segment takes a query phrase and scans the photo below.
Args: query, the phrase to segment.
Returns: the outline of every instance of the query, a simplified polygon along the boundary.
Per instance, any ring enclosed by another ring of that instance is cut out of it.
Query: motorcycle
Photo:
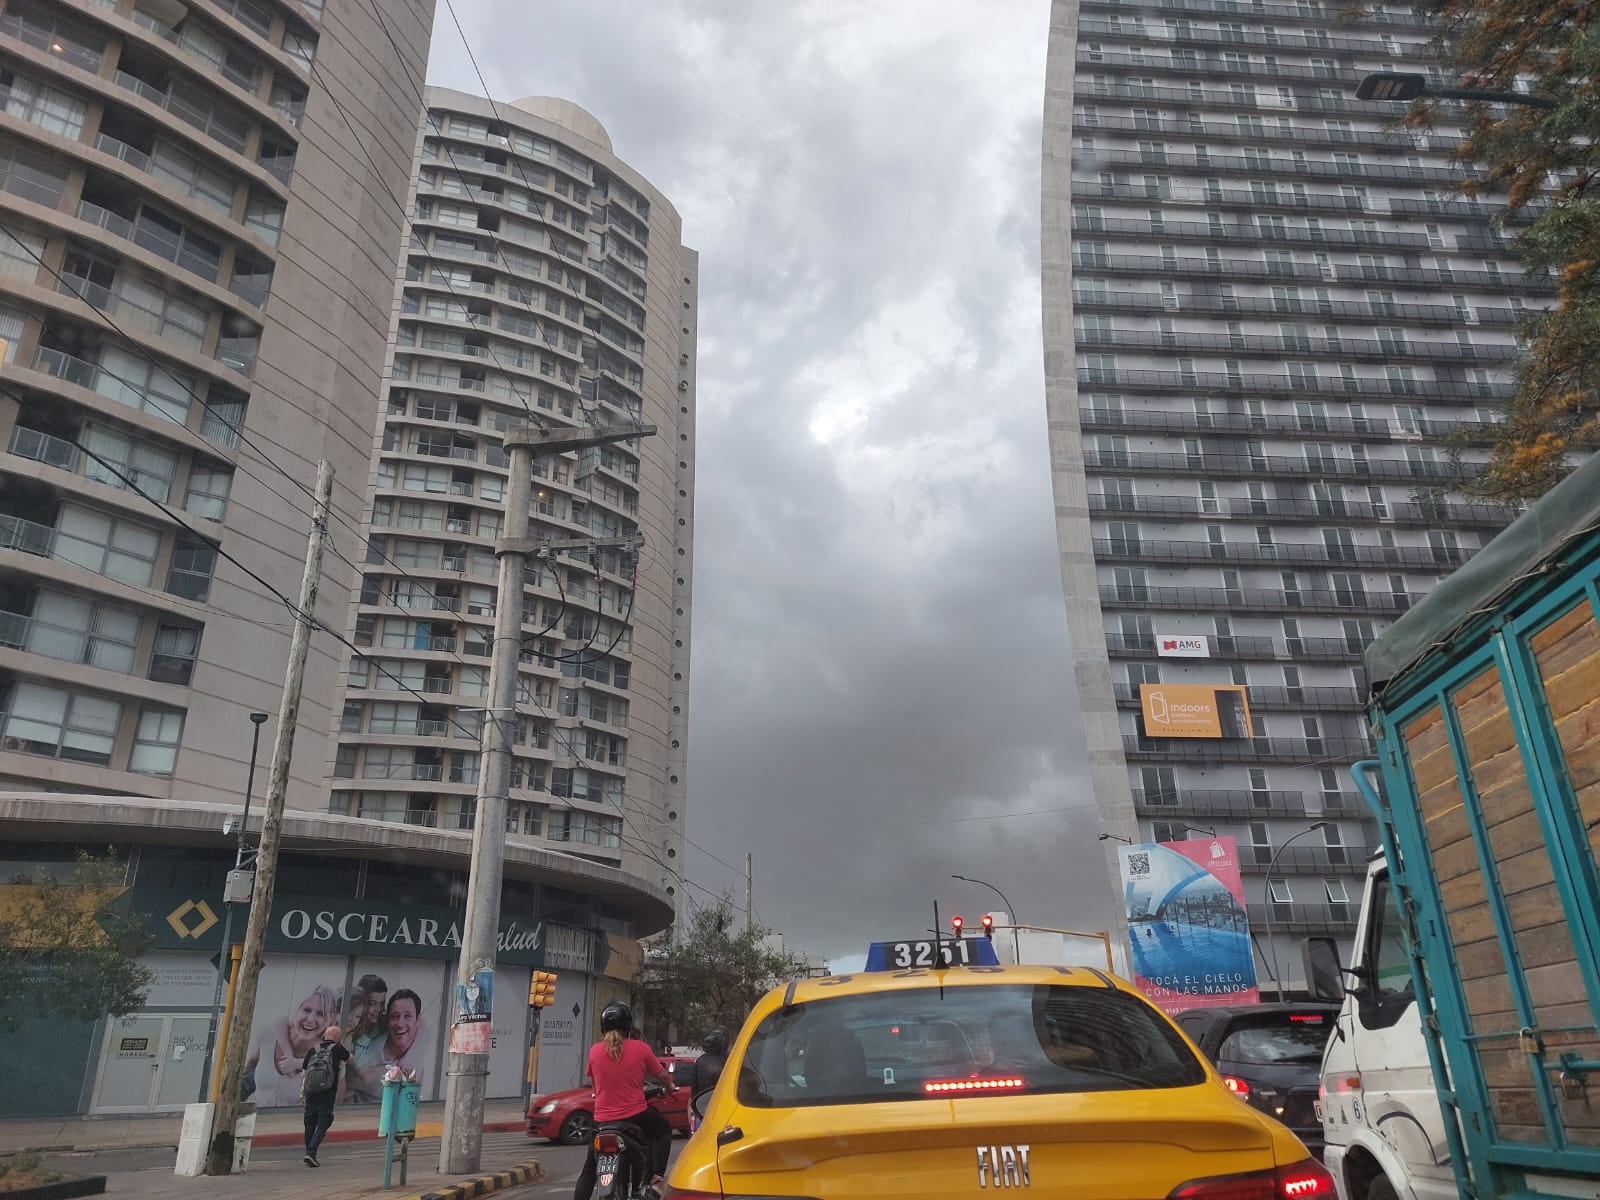
[[[651,1188],[650,1149],[641,1127],[626,1121],[610,1121],[599,1124],[593,1140],[593,1147],[596,1158],[596,1181],[594,1200],[654,1200],[655,1194]],[[654,1084],[646,1084],[645,1091],[647,1101],[663,1094],[665,1090]]]

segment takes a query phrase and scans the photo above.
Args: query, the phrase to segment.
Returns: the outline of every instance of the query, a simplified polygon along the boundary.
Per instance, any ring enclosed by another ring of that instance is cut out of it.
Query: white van
[[[1324,1162],[1336,1180],[1342,1200],[1455,1200],[1457,1186],[1419,1015],[1396,894],[1390,885],[1387,865],[1381,852],[1369,866],[1353,961],[1340,973],[1334,939],[1313,938],[1306,944],[1306,977],[1316,999],[1343,1000],[1335,1031],[1328,1041],[1322,1065],[1320,1111],[1326,1142]],[[1340,974],[1351,981],[1346,991]]]

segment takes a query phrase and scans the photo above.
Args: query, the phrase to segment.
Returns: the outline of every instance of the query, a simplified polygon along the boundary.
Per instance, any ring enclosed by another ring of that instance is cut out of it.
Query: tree
[[[734,919],[731,903],[725,900],[712,906],[689,906],[682,938],[648,949],[635,997],[654,1028],[672,1028],[680,1038],[697,1039],[714,1026],[721,1025],[735,1033],[759,998],[790,971],[786,956],[770,948],[771,931],[760,926],[744,927]]]
[[[1486,472],[1472,486],[1476,492],[1504,499],[1529,499],[1541,494],[1570,471],[1569,453],[1600,445],[1600,202],[1594,191],[1600,172],[1600,145],[1593,133],[1600,125],[1600,7],[1580,0],[1417,0],[1416,9],[1440,24],[1439,47],[1444,62],[1462,87],[1508,92],[1525,83],[1531,93],[1557,101],[1554,109],[1473,103],[1466,106],[1465,135],[1456,157],[1482,170],[1459,186],[1468,195],[1504,188],[1508,206],[1500,221],[1516,213],[1532,217],[1519,242],[1529,272],[1551,271],[1557,286],[1557,303],[1550,311],[1530,314],[1521,326],[1525,349],[1518,366],[1516,386]],[[1407,123],[1423,128],[1434,124],[1438,109],[1425,99],[1412,106]]]
[[[141,1007],[153,976],[138,960],[154,943],[141,916],[131,911],[123,900],[126,867],[110,850],[103,858],[82,852],[65,880],[43,867],[0,888],[0,1033],[13,1030],[32,1015],[47,1015],[53,1019],[93,1021],[104,1013],[120,1017]]]

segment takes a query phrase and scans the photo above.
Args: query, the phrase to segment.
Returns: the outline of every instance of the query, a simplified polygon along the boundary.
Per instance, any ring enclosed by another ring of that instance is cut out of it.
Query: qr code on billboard
[[[1128,873],[1130,877],[1148,876],[1150,872],[1149,852],[1138,852],[1129,854],[1128,859]]]

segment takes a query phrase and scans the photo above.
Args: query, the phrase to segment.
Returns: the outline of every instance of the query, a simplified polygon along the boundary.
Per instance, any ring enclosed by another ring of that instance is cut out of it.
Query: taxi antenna
[[[937,900],[935,898],[933,905],[935,915],[933,929],[935,940],[935,969],[939,984],[939,996],[942,1003],[944,997],[943,969],[944,963],[942,944],[942,928]]]

